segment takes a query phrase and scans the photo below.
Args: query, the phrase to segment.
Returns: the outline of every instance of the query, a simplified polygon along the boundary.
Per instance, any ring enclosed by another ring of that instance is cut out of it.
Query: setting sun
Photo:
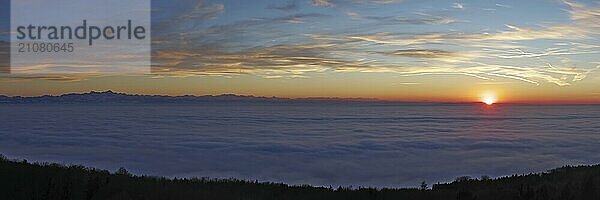
[[[491,93],[487,93],[483,94],[481,101],[486,104],[489,105],[491,105],[497,102],[497,98],[495,94]]]

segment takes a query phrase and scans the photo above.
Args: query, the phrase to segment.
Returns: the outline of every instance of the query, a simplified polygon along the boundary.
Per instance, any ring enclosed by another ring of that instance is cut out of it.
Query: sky
[[[152,0],[152,73],[132,75],[82,74],[0,74],[0,94],[29,96],[110,90],[134,94],[199,95],[231,93],[246,95],[287,97],[307,97],[378,98],[387,100],[461,102],[478,101],[484,93],[494,93],[500,102],[585,103],[600,103],[600,40],[600,5],[598,1],[550,0],[508,1],[356,0],[322,0],[236,1],[184,0],[178,1]],[[0,0],[3,11],[0,15],[0,46],[6,46],[10,34],[7,10],[8,0]]]

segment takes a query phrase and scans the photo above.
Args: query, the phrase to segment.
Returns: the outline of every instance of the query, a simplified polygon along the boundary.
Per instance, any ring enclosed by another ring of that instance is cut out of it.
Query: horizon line
[[[366,102],[389,103],[418,103],[441,104],[481,104],[485,105],[485,103],[478,101],[447,101],[425,100],[416,101],[412,100],[386,99],[367,97],[321,97],[317,96],[307,97],[295,97],[273,96],[260,96],[243,94],[227,93],[216,94],[196,95],[191,94],[181,95],[148,94],[138,93],[115,92],[111,90],[98,91],[92,90],[91,91],[78,93],[76,92],[65,93],[57,95],[47,94],[31,96],[15,95],[12,96],[0,94],[0,97],[17,98],[30,98],[53,97],[58,98],[67,95],[78,95],[101,94],[113,94],[129,96],[139,96],[162,97],[176,98],[181,97],[214,97],[233,96],[243,98],[274,99],[296,101],[335,101]],[[487,106],[502,105],[600,105],[600,102],[590,101],[577,102],[563,101],[501,101]]]

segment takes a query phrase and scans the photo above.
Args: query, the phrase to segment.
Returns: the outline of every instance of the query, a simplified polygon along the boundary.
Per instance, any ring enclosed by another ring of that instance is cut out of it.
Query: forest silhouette
[[[45,163],[30,163],[26,161],[10,160],[0,155],[0,199],[13,200],[100,200],[108,199],[121,200],[213,199],[226,200],[301,200],[314,199],[333,200],[342,199],[346,200],[363,199],[381,200],[385,199],[470,200],[571,200],[584,199],[595,200],[600,199],[600,165],[586,166],[567,166],[540,173],[502,177],[493,179],[489,177],[472,178],[467,176],[459,177],[451,183],[435,184],[430,188],[426,182],[415,183],[415,188],[390,189],[386,188],[357,188],[343,187],[333,188],[304,185],[300,186],[291,186],[286,184],[228,179],[195,178],[183,179],[170,179],[162,177],[138,176],[130,174],[126,169],[122,168],[113,173],[83,166],[67,166]]]

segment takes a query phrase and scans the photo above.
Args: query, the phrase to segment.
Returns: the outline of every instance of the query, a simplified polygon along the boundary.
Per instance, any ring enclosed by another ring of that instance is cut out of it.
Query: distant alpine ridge
[[[99,92],[93,91],[86,93],[77,93],[65,94],[57,96],[48,95],[32,97],[10,96],[0,95],[0,104],[29,103],[167,103],[171,102],[176,103],[214,102],[312,102],[316,101],[321,102],[349,102],[373,102],[382,101],[377,99],[357,98],[298,98],[294,99],[290,98],[270,97],[262,97],[231,94],[213,95],[195,96],[191,95],[179,96],[153,95],[135,95],[122,93],[118,93],[108,90],[109,91]]]

